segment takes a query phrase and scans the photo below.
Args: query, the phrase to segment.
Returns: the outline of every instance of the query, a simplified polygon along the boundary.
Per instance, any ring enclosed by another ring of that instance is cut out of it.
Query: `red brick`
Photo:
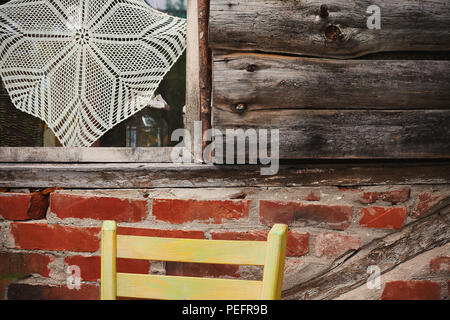
[[[65,285],[55,286],[39,285],[35,285],[19,283],[14,283],[9,285],[7,296],[9,300],[99,300],[100,296],[100,290],[98,285],[88,284],[82,284],[79,290],[75,289],[70,289]]]
[[[89,218],[99,220],[114,220],[118,222],[137,222],[141,221],[147,216],[147,200],[122,199],[111,197],[85,196],[61,193],[54,193],[51,195],[50,206],[51,212],[61,219],[70,218]]]
[[[383,291],[381,298],[381,300],[440,300],[440,283],[430,281],[426,280],[409,280],[407,281],[395,281],[387,282]]]
[[[266,241],[269,230],[252,230],[250,231],[212,231],[211,234],[211,239],[216,240],[236,240],[259,241]]]
[[[318,257],[324,255],[328,258],[333,258],[341,255],[349,250],[355,249],[355,250],[359,248],[361,244],[361,238],[348,235],[344,235],[337,233],[333,233],[330,232],[326,233],[322,233],[316,236],[314,240],[315,255]]]
[[[239,270],[239,265],[216,264],[194,263],[170,262],[166,262],[166,275],[178,276],[199,277],[209,277],[216,278],[225,276],[237,278],[240,276],[238,272]]]
[[[431,273],[450,272],[450,257],[448,256],[441,256],[430,260],[430,271]]]
[[[360,196],[360,202],[364,204],[370,204],[375,202],[380,198],[381,194],[380,192],[363,192]]]
[[[382,200],[393,203],[393,204],[402,203],[408,200],[410,195],[410,191],[409,187],[401,190],[395,190],[387,191],[382,194]]]
[[[152,237],[180,238],[200,239],[204,239],[204,232],[196,230],[172,230],[154,229],[150,229],[127,227],[118,227],[117,233],[123,235],[145,236]]]
[[[286,202],[276,201],[260,200],[259,205],[260,222],[266,225],[272,226],[273,224],[280,223],[291,225],[295,222],[294,217],[296,207],[304,206],[300,203]]]
[[[215,240],[237,240],[260,241],[266,241],[269,230],[251,230],[253,231],[229,232],[211,232],[211,238]],[[309,247],[309,234],[289,230],[287,240],[287,253],[286,251],[287,256],[293,256],[297,257],[308,253]]]
[[[276,223],[281,223],[290,224],[297,223],[302,226],[314,226],[325,227],[333,229],[342,230],[346,229],[350,226],[352,217],[353,209],[351,206],[339,205],[330,205],[314,204],[298,202],[280,201],[260,200],[260,222],[270,226]]]
[[[370,204],[375,202],[380,199],[394,204],[399,203],[405,202],[409,199],[410,191],[409,187],[401,190],[394,190],[382,192],[363,192],[360,196],[360,202],[364,204]]]
[[[33,250],[37,249],[46,250],[87,252],[96,252],[99,248],[99,236],[100,228],[92,227],[81,228],[61,225],[50,225],[42,223],[29,223],[13,222],[10,226],[10,231],[14,239],[16,248]]]
[[[304,199],[304,200],[309,201],[320,201],[321,197],[320,195],[320,191],[316,190],[312,190]]]
[[[414,218],[418,218],[424,214],[437,204],[443,199],[444,199],[444,196],[439,192],[431,193],[425,192],[420,194],[419,194],[417,199],[415,208],[412,210],[411,215]]]
[[[28,210],[30,203],[32,195],[31,194],[15,193],[0,193],[0,214],[4,219],[13,220],[29,220],[28,214]]]
[[[54,260],[54,257],[42,254],[36,253],[12,252],[2,251],[0,254],[0,278],[7,276],[27,276],[31,274],[39,274],[45,277],[49,277],[50,270],[48,264]]]
[[[4,219],[11,220],[20,221],[36,219],[41,219],[45,217],[48,206],[48,197],[38,192],[33,193],[0,193],[0,214]]]
[[[250,200],[219,200],[167,199],[153,199],[152,209],[152,213],[156,220],[164,221],[176,224],[181,224],[187,222],[197,221],[209,223],[219,224],[226,220],[240,219],[248,217],[250,205]]]
[[[307,254],[309,250],[309,233],[304,233],[293,231],[288,231],[287,242],[287,248],[286,255],[289,256],[294,257],[298,257]]]
[[[404,207],[393,207],[387,208],[374,206],[374,207],[363,208],[359,211],[358,216],[360,218],[359,223],[362,227],[371,228],[386,228],[398,230],[401,228],[407,215],[407,209]]]
[[[101,260],[100,256],[96,256],[86,257],[78,255],[74,256],[65,257],[64,261],[68,266],[75,265],[79,267],[81,272],[80,276],[82,280],[89,281],[97,281],[100,277],[100,272]],[[118,258],[117,261],[117,272],[130,273],[144,274],[148,274],[150,269],[150,261]]]

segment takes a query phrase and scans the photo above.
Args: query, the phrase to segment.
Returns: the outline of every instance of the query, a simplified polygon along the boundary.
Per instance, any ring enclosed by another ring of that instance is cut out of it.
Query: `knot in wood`
[[[247,109],[247,105],[244,103],[238,103],[240,104],[236,104],[234,108],[236,112],[241,113],[242,113]]]
[[[339,27],[334,25],[331,25],[327,26],[324,32],[327,39],[334,41],[338,39],[342,39],[343,35]]]
[[[246,71],[251,72],[252,72],[256,71],[257,67],[255,64],[249,64],[248,66],[247,64]]]
[[[329,14],[327,5],[323,4],[320,7],[319,12],[319,16],[322,18],[326,18],[330,15]]]

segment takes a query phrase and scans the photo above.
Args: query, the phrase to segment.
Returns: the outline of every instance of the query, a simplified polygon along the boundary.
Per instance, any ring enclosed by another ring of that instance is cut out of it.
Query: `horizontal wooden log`
[[[365,163],[359,161],[326,163],[316,160],[314,164],[287,164],[281,165],[277,174],[269,177],[261,175],[260,166],[238,165],[225,165],[175,164],[144,164],[140,163],[116,164],[63,164],[59,163],[39,164],[0,164],[0,187],[7,188],[45,188],[49,187],[114,189],[123,188],[153,188],[186,187],[194,188],[205,187],[239,187],[320,186],[349,186],[372,185],[413,184],[450,184],[450,161],[434,161],[420,162],[402,161],[398,162],[384,161]]]
[[[214,104],[222,106],[231,111],[236,111],[236,105],[245,103],[247,110],[289,108],[372,109],[450,109],[450,61],[410,60],[345,60],[293,57],[276,55],[233,52],[235,53],[217,53],[214,57],[214,95]]]
[[[183,151],[181,147],[142,147],[132,148],[124,147],[118,148],[100,147],[96,148],[74,147],[64,147],[60,148],[54,147],[2,147],[0,150],[0,162],[28,162],[32,163],[59,162],[113,162],[117,163],[126,162],[157,162],[161,163],[168,162],[172,162],[171,157],[172,152],[179,153]]]
[[[279,151],[280,159],[346,159],[357,158],[361,159],[428,158],[450,158],[450,110],[410,110],[406,111],[390,110],[303,110],[296,109],[256,110],[239,114],[228,111],[217,105],[213,110],[214,127],[225,135],[227,129],[260,129],[279,129]]]
[[[450,51],[450,7],[447,0],[405,0],[401,1],[381,0],[330,0],[325,2],[317,0],[282,0],[211,0],[210,17],[209,42],[211,47],[244,50],[255,50],[269,52],[280,52],[323,57],[345,58],[361,56],[370,53],[388,51]],[[380,29],[369,29],[367,22],[372,13],[366,13],[370,5],[377,5],[380,9]],[[326,9],[320,10],[321,5],[327,5]]]
[[[282,293],[284,297],[290,299],[332,299],[365,283],[372,274],[367,272],[369,266],[375,265],[379,267],[382,274],[391,270],[400,264],[422,253],[450,242],[450,213],[435,209],[433,214],[404,226],[401,232],[396,232],[379,239],[374,240],[351,254],[337,259],[330,268],[314,278],[289,289]],[[450,198],[440,205],[439,209],[443,209],[450,204]]]

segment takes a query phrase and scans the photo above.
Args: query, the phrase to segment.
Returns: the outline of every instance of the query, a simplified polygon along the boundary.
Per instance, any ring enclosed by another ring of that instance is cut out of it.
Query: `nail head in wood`
[[[244,103],[238,103],[240,104],[236,104],[235,107],[236,112],[241,113],[242,113],[247,109],[247,105]]]

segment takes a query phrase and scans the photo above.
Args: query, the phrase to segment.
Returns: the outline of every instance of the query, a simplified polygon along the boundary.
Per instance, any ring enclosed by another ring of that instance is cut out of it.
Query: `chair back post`
[[[264,268],[262,289],[261,296],[262,300],[277,300],[281,299],[282,282],[283,278],[285,256],[286,252],[287,230],[288,229],[287,225],[281,224],[275,224],[269,233],[267,241],[267,247]]]
[[[116,300],[117,288],[116,259],[116,231],[117,227],[115,221],[104,221],[102,225],[101,236],[101,300]]]

